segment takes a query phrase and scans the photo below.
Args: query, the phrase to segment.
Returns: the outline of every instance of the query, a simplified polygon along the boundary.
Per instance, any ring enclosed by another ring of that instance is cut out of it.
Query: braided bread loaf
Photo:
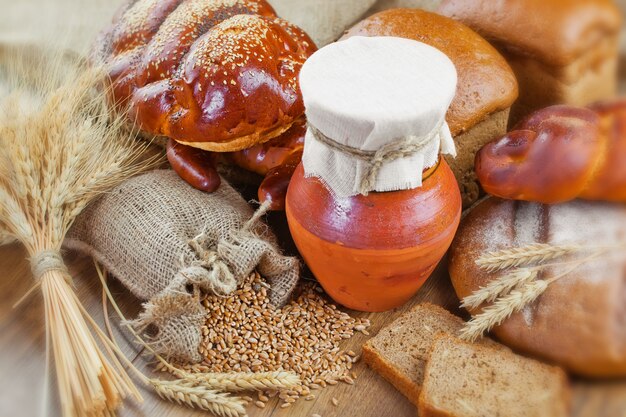
[[[616,100],[593,105],[588,108],[580,108],[565,106],[553,106],[536,112],[522,121],[510,132],[502,138],[488,144],[476,155],[476,171],[479,181],[487,193],[504,198],[539,202],[549,204],[563,202],[578,198],[622,202],[626,202],[626,100]]]
[[[277,17],[272,7],[264,0],[131,0],[117,13],[112,26],[101,35],[94,53],[95,59],[107,65],[113,85],[112,92],[116,102],[127,104],[131,116],[146,133],[169,137],[168,157],[174,169],[194,186],[212,192],[220,183],[212,164],[215,158],[185,146],[216,152],[231,152],[246,149],[278,137],[290,129],[296,120],[302,119],[304,108],[297,80],[301,65],[316,49],[314,44],[302,30]],[[245,156],[234,160],[244,163]]]

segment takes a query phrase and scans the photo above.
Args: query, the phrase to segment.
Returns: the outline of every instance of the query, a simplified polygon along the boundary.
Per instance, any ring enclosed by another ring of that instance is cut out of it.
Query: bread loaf
[[[207,150],[223,152],[243,149],[281,135],[304,111],[297,81],[297,72],[306,58],[315,48],[313,42],[298,28],[277,17],[266,0],[171,0],[159,2],[140,0],[129,2],[118,14],[112,26],[101,37],[95,55],[108,65],[113,83],[113,93],[117,101],[128,101],[131,111],[142,129],[152,134],[170,137],[178,142]]]
[[[481,256],[494,251],[523,247],[534,243],[548,243],[552,245],[576,244],[586,246],[588,250],[548,262],[555,265],[540,272],[539,279],[545,280],[564,274],[562,278],[550,284],[539,299],[494,328],[493,332],[500,341],[512,348],[561,365],[574,373],[595,377],[626,376],[626,256],[623,249],[584,263],[571,271],[572,265],[562,263],[583,259],[600,246],[626,244],[626,208],[620,205],[605,203],[577,201],[556,205],[547,205],[490,198],[475,207],[463,220],[451,249],[449,271],[457,295],[462,299],[509,271],[487,272],[475,264]]]
[[[594,104],[590,109],[562,106],[554,106],[536,112],[521,122],[510,132],[503,137],[485,146],[476,156],[476,173],[483,188],[490,194],[504,198],[549,203],[565,202],[577,198],[622,202],[626,202],[626,99]]]
[[[131,116],[147,134],[169,137],[167,156],[175,171],[193,186],[204,191],[214,191],[219,185],[219,177],[214,166],[216,158],[192,148],[218,152],[230,152],[244,150],[277,138],[277,150],[272,143],[247,154],[233,155],[232,161],[256,172],[276,168],[266,186],[260,192],[260,201],[272,200],[274,210],[282,207],[295,155],[301,154],[302,145],[292,138],[302,130],[304,109],[296,77],[306,58],[316,50],[315,45],[303,31],[276,16],[271,6],[264,0],[172,0],[162,1],[140,0],[129,1],[120,9],[111,27],[102,34],[93,53],[94,59],[107,65],[113,85],[113,95],[116,102],[128,104]]]
[[[621,28],[621,16],[614,0],[444,0],[438,10],[442,14],[465,23],[495,45],[506,58],[513,69],[520,84],[520,97],[513,107],[511,119],[514,123],[535,110],[556,104],[586,105],[594,101],[612,97],[616,93],[619,33]]]
[[[502,56],[484,39],[465,25],[437,14],[417,9],[390,9],[370,16],[347,31],[342,40],[354,36],[395,36],[416,40],[432,46],[440,50],[450,58],[455,65],[458,75],[457,92],[445,119],[455,140],[457,151],[457,158],[448,158],[448,162],[460,185],[465,208],[479,198],[479,189],[474,172],[474,158],[477,151],[490,140],[505,133],[508,120],[509,108],[517,98],[518,92],[517,82],[512,71]]]

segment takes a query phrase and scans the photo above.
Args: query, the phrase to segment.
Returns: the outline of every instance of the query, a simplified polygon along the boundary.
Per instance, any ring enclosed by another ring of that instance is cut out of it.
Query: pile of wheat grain
[[[326,299],[317,285],[310,283],[303,284],[301,294],[289,304],[280,309],[273,308],[269,302],[267,285],[258,274],[253,274],[236,292],[227,297],[208,296],[202,301],[207,309],[207,319],[203,332],[204,337],[200,350],[205,360],[199,364],[183,366],[185,370],[192,372],[219,372],[242,371],[246,372],[291,371],[299,375],[303,385],[279,394],[285,408],[302,396],[309,400],[316,398],[310,391],[342,382],[353,385],[356,375],[350,370],[359,357],[355,352],[342,350],[340,344],[358,331],[368,334],[369,320],[351,317]],[[274,393],[260,394],[256,405],[262,408]]]

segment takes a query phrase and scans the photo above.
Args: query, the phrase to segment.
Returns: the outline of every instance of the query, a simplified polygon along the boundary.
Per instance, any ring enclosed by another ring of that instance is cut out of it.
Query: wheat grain
[[[537,269],[531,269],[525,268],[517,270],[493,280],[486,285],[477,290],[469,296],[465,297],[462,301],[461,307],[471,310],[477,308],[484,303],[495,301],[498,297],[505,296],[513,289],[526,283],[530,282],[536,278],[538,274]]]
[[[186,365],[181,368],[191,374],[213,372],[251,372],[258,373],[278,371],[289,371],[298,375],[302,382],[288,391],[283,390],[278,396],[285,402],[310,395],[311,389],[340,381],[350,385],[349,373],[357,356],[355,352],[347,353],[340,348],[339,342],[352,336],[357,329],[364,331],[370,324],[368,319],[354,319],[322,298],[312,285],[304,283],[300,297],[279,310],[270,305],[267,289],[261,277],[254,272],[233,294],[226,297],[208,296],[203,302],[208,311],[200,351],[204,358],[203,362],[193,365]],[[165,366],[159,366],[160,370],[173,371]]]
[[[543,262],[563,256],[567,254],[573,253],[582,249],[580,245],[556,245],[537,243],[517,248],[507,249],[488,253],[480,257],[475,263],[482,269],[489,271],[501,270],[524,265],[530,265]]]
[[[465,340],[474,341],[481,337],[495,326],[500,324],[514,313],[520,311],[527,305],[535,301],[548,288],[549,282],[541,280],[537,280],[528,282],[519,287],[514,289],[506,295],[497,299],[493,304],[487,307],[479,314],[473,317],[464,327],[461,332],[460,337]]]

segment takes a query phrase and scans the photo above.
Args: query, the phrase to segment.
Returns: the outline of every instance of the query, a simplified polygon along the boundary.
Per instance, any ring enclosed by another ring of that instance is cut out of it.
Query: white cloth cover
[[[454,143],[444,117],[455,94],[457,77],[455,67],[446,55],[432,47],[416,41],[391,37],[354,37],[320,49],[304,65],[300,74],[300,83],[309,123],[335,142],[365,151],[375,151],[387,143],[412,136],[423,137],[441,124],[440,132],[421,152],[384,164],[378,173],[373,191],[391,191],[421,187],[423,170],[436,164],[440,153],[456,155]],[[310,129],[306,134],[303,161],[305,175],[319,177],[338,197],[357,195],[362,177],[369,169],[369,163],[334,149],[316,140]]]

